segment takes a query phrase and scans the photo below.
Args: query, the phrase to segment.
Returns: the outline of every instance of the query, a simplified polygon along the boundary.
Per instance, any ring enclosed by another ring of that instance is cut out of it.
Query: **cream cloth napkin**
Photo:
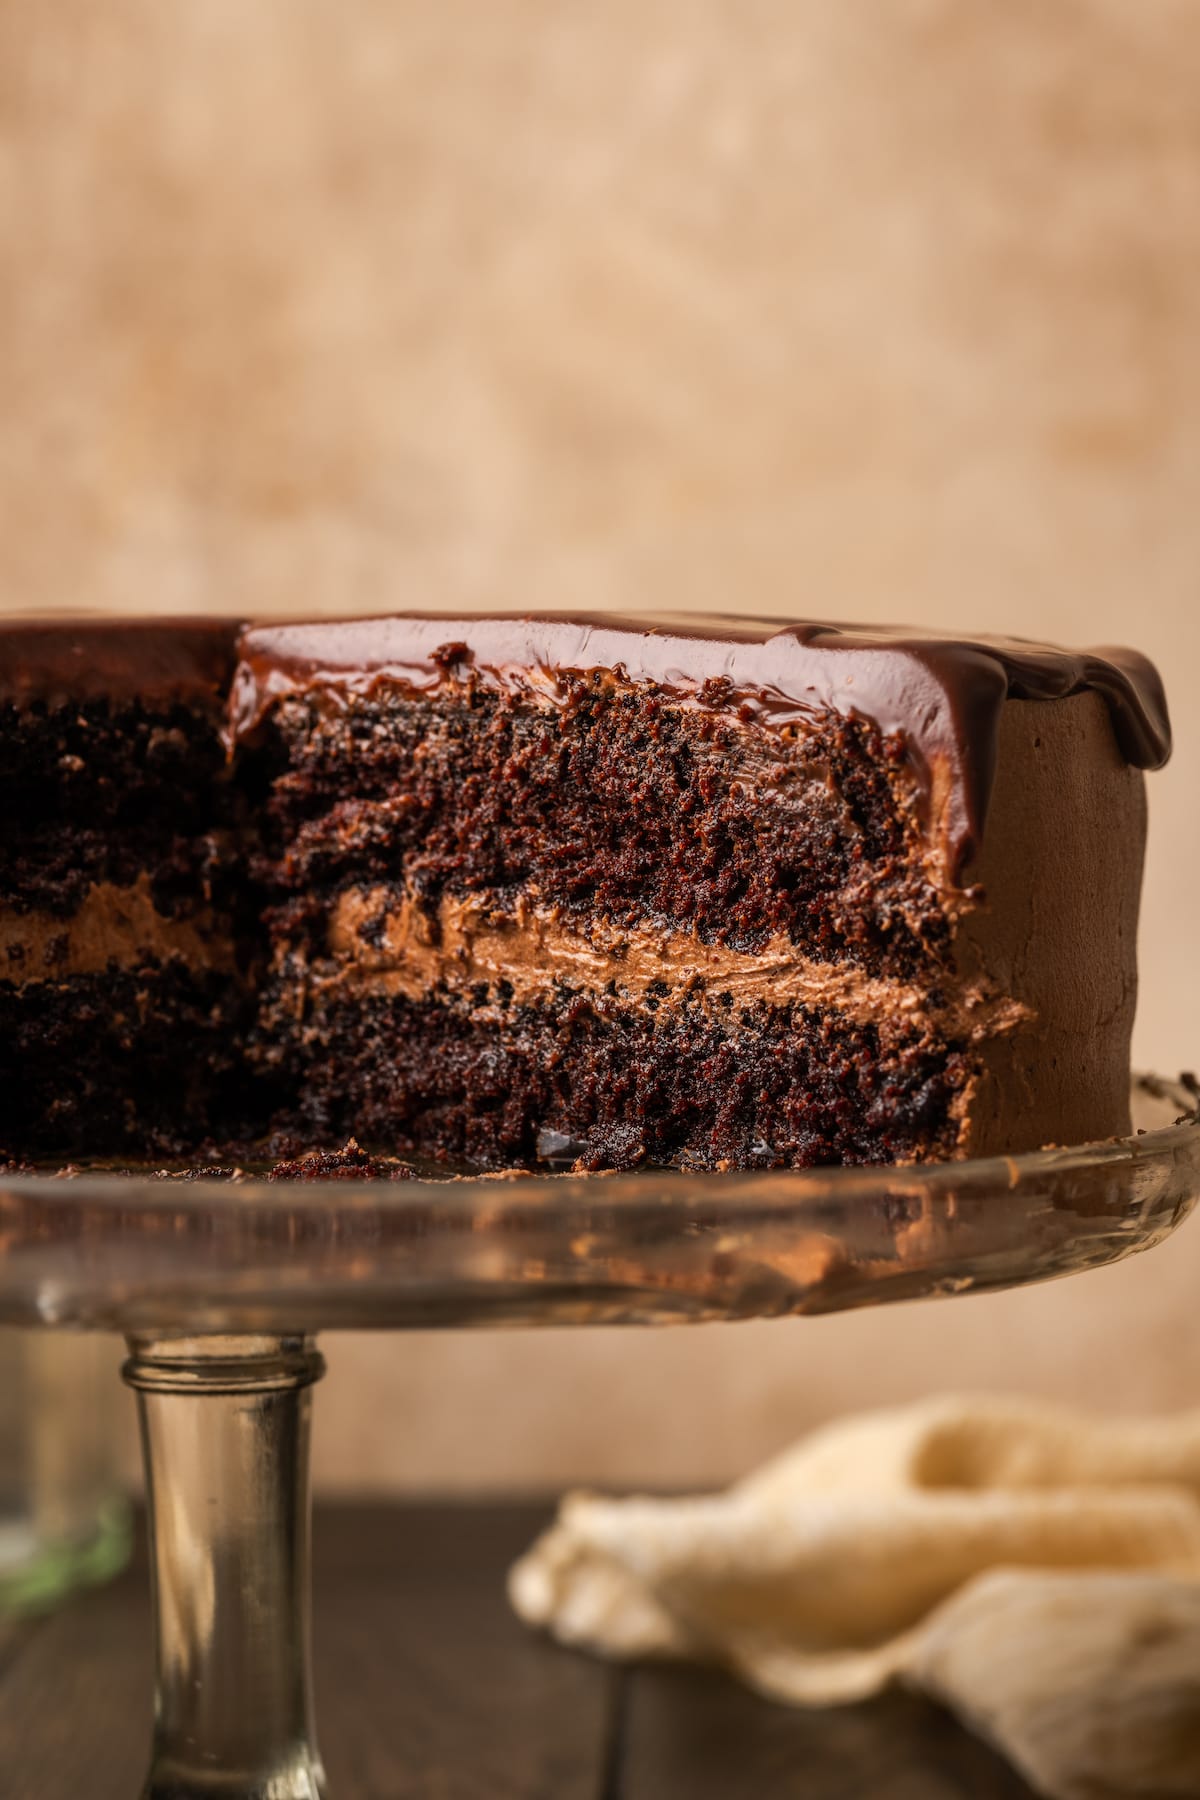
[[[756,1690],[783,1703],[815,1707],[860,1700],[899,1680],[938,1697],[1009,1756],[1035,1788],[1056,1800],[1099,1800],[1106,1796],[1200,1796],[1200,1413],[1149,1421],[1100,1421],[1018,1400],[952,1398],[860,1417],[826,1428],[722,1495],[675,1500],[568,1496],[554,1525],[511,1570],[510,1595],[519,1616],[565,1642],[619,1658],[669,1657],[721,1662]]]

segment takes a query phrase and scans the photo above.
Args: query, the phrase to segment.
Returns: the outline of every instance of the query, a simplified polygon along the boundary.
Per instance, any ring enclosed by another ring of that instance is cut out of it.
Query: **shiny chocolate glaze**
[[[60,705],[106,699],[125,704],[140,701],[154,707],[179,702],[220,708],[232,677],[239,624],[232,620],[187,618],[123,620],[83,616],[57,619],[7,619],[0,623],[0,703]]]
[[[231,730],[235,741],[252,736],[277,701],[294,694],[365,695],[390,682],[422,696],[467,682],[569,708],[599,673],[633,684],[649,684],[673,701],[781,727],[827,712],[864,717],[901,740],[956,876],[980,851],[994,775],[999,721],[1006,700],[1051,701],[1094,689],[1108,705],[1118,745],[1129,764],[1144,768],[1160,767],[1171,751],[1170,727],[1161,679],[1146,657],[1127,649],[1075,651],[1003,637],[955,638],[908,628],[665,615],[652,621],[605,615],[403,617],[250,627],[242,636],[231,701]]]

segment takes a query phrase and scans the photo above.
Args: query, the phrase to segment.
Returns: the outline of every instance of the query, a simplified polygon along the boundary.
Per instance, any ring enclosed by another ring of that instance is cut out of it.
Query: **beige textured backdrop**
[[[440,0],[106,0],[0,0],[0,595],[5,605],[239,610],[599,603],[825,613],[1138,643],[1160,658],[1174,695],[1180,752],[1153,788],[1139,1056],[1166,1068],[1200,1060],[1200,956],[1196,955],[1200,745],[1200,4],[1191,0],[608,0]],[[1039,1292],[818,1322],[676,1333],[339,1340],[320,1416],[318,1467],[327,1484],[539,1486],[571,1478],[680,1483],[730,1474],[829,1410],[943,1387],[1008,1385],[1139,1408],[1200,1401],[1200,1225],[1142,1263]]]

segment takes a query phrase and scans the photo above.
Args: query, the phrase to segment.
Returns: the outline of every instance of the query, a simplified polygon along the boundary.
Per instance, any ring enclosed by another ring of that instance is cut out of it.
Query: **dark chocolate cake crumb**
[[[313,1150],[293,1160],[277,1162],[266,1174],[266,1181],[363,1180],[405,1181],[416,1179],[416,1172],[412,1166],[394,1157],[370,1155],[351,1137],[340,1151],[328,1152]]]

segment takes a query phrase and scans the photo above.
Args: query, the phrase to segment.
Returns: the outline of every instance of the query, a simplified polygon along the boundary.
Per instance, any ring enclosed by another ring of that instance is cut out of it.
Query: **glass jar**
[[[130,1549],[130,1505],[121,1479],[127,1402],[119,1380],[119,1344],[105,1336],[0,1328],[0,1615],[46,1607],[79,1586],[105,1579],[123,1567]]]

